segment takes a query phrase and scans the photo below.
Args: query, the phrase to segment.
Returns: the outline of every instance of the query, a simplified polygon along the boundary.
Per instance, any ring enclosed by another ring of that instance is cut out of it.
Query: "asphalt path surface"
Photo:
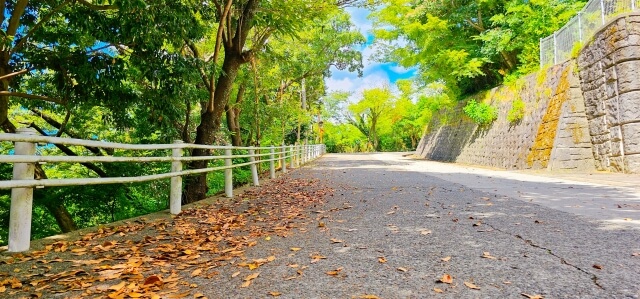
[[[583,175],[562,174],[541,176],[536,174],[500,171],[411,159],[399,153],[392,154],[326,155],[308,166],[288,174],[293,177],[319,179],[334,188],[333,195],[313,212],[316,216],[289,237],[260,242],[246,252],[248,259],[276,255],[276,260],[260,268],[260,277],[248,288],[239,288],[240,278],[231,278],[234,269],[223,270],[215,281],[202,281],[198,284],[209,298],[268,298],[275,294],[280,298],[640,298],[640,230],[637,225],[639,200],[636,176],[603,174]]]

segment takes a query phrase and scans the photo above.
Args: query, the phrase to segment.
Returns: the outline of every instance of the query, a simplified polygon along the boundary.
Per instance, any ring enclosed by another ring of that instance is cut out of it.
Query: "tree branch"
[[[96,173],[98,176],[103,177],[108,177],[107,173],[96,165],[92,163],[88,163],[86,162],[84,163],[79,163],[82,165]],[[74,152],[68,147],[64,145],[60,144],[53,144],[64,153],[69,156],[79,156]],[[32,123],[29,125],[41,134],[41,135],[46,136],[50,136],[44,132],[45,131],[34,123]]]
[[[24,45],[32,34],[36,31],[44,24],[50,20],[52,16],[60,10],[69,3],[72,1],[70,0],[65,0],[65,1],[53,9],[46,15],[40,19],[40,21],[36,24],[27,32],[25,36],[23,36],[17,44],[13,47],[12,52],[18,52]]]
[[[0,76],[0,80],[4,80],[9,78],[23,74],[29,71],[29,69],[23,69],[23,70],[11,73],[6,75]]]
[[[19,92],[0,91],[0,96],[11,96],[25,98],[30,99],[41,100],[50,102],[62,105],[66,105],[65,101],[48,97],[44,96],[30,94]]]
[[[20,24],[20,20],[25,11],[26,7],[28,3],[28,0],[18,0],[18,1],[15,5],[12,13],[9,22],[6,33],[7,36],[15,36],[17,30]],[[2,13],[4,14],[4,10]]]

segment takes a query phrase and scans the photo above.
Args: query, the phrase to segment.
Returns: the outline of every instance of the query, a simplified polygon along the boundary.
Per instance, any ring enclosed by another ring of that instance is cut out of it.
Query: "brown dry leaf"
[[[135,292],[132,292],[127,295],[131,298],[139,298],[143,296],[143,294]]]
[[[269,295],[273,297],[277,297],[281,295],[281,293],[280,292],[272,291],[268,293],[270,294]]]
[[[478,222],[473,224],[474,227],[481,226],[482,224],[482,222]]]
[[[162,284],[162,278],[156,275],[152,275],[145,279],[144,283],[142,284],[144,285],[157,284],[155,283]]]
[[[448,256],[441,259],[443,262],[449,262],[447,261],[451,260],[451,256]]]
[[[362,295],[358,298],[363,299],[381,299],[378,296],[370,294],[364,294],[366,295]]]
[[[245,281],[249,281],[254,279],[258,277],[260,273],[258,272],[251,274],[245,278],[244,279]]]
[[[398,267],[397,270],[402,272],[406,272],[409,270],[406,268],[402,267]]]
[[[332,238],[330,239],[332,243],[342,243],[345,241],[334,238]]]
[[[450,284],[454,281],[453,280],[452,276],[448,274],[444,274],[439,280],[439,282]]]
[[[545,298],[541,295],[530,295],[525,293],[521,293],[521,295],[526,297],[530,299],[543,299]]]
[[[341,272],[343,268],[341,267],[335,270],[325,272],[327,275],[336,276]]]
[[[437,293],[444,293],[444,291],[442,289],[434,287],[433,291]]]
[[[483,252],[482,258],[493,259],[497,259],[496,257],[490,256],[492,255],[488,252]]]
[[[290,249],[290,250],[295,252],[300,250],[303,248],[293,247],[291,248]]]
[[[464,285],[471,289],[478,290],[481,288],[479,287],[474,284],[470,282],[464,282]]]
[[[0,286],[0,293],[4,293],[6,291],[6,287],[4,286]]]
[[[385,257],[381,256],[382,257],[378,257],[378,262],[381,263],[386,263],[387,261]]]
[[[247,280],[249,281],[245,281],[241,286],[241,288],[246,288],[250,286],[251,282],[251,280]]]
[[[234,273],[230,276],[233,278],[237,276],[242,272],[238,271]]]
[[[152,294],[150,294],[150,299],[160,299],[162,298],[158,295],[154,293]]]
[[[203,298],[203,299],[207,297],[203,294],[201,293],[196,293],[195,295],[194,293],[194,298],[198,299]]]
[[[603,270],[603,266],[599,264],[595,264],[594,263],[593,268],[601,270],[602,268]]]
[[[268,258],[267,256],[267,261],[271,262],[275,260],[277,258],[274,256],[269,256]]]
[[[122,289],[126,286],[126,282],[124,281],[123,281],[120,283],[109,287],[108,290],[111,290],[118,291]]]
[[[191,277],[195,277],[198,276],[202,273],[202,269],[200,268],[199,268],[195,270],[191,273]]]

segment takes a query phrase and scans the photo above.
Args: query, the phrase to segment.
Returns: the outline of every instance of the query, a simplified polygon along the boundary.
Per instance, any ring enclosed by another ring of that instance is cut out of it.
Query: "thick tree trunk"
[[[225,51],[224,61],[221,74],[215,89],[213,110],[209,109],[205,110],[201,116],[201,122],[197,128],[195,144],[211,145],[214,141],[215,133],[219,130],[221,117],[229,98],[229,95],[238,72],[239,68],[243,62],[242,58],[237,54],[232,51]],[[185,191],[183,201],[185,204],[194,202],[205,198],[208,191],[207,178],[206,174],[192,176],[187,178]],[[209,161],[194,161],[189,164],[189,169],[199,169],[207,167]],[[206,156],[210,154],[210,150],[194,149],[191,156]]]
[[[59,227],[63,233],[66,233],[77,230],[77,226],[73,219],[71,215],[66,208],[63,203],[59,202],[46,202],[44,204],[48,211],[52,214],[56,221]]]
[[[238,91],[236,101],[234,106],[232,107],[229,105],[225,106],[227,123],[228,128],[231,133],[232,146],[242,146],[242,138],[240,129],[239,118],[240,111],[239,106],[242,102],[245,90],[244,86],[241,86]]]

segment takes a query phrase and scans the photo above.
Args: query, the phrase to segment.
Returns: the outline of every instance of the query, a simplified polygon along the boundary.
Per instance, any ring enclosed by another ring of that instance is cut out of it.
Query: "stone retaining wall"
[[[445,111],[457,121],[442,123],[436,118],[429,126],[416,151],[419,156],[434,160],[475,164],[510,169],[536,169],[585,171],[602,170],[631,173],[640,173],[640,13],[630,13],[612,21],[602,28],[582,50],[577,58],[525,78],[513,86],[501,86],[475,98],[499,108],[499,118],[488,127],[479,127],[462,113],[463,102],[452,111]],[[515,99],[520,99],[526,103],[526,115],[518,124],[509,123],[505,118]]]
[[[591,141],[593,145],[593,152],[598,169],[617,172],[640,173],[640,14],[635,13],[625,16],[611,22],[600,30],[593,40],[582,50],[578,58],[578,63],[582,89],[584,94],[587,116],[590,126]]]
[[[584,112],[584,106],[571,100],[571,95],[579,94],[579,82],[570,62],[548,69],[543,76],[534,75],[528,76],[511,86],[502,86],[475,97],[479,101],[490,103],[499,109],[499,118],[488,127],[479,127],[462,112],[463,103],[448,113],[455,122],[443,124],[436,118],[430,126],[431,132],[424,135],[417,149],[417,155],[433,160],[483,165],[507,169],[544,168],[550,167],[554,169],[581,169],[590,164],[593,170],[593,158],[591,154],[587,121]],[[506,119],[515,99],[520,99],[525,103],[526,111],[524,118],[516,123],[511,123]],[[564,128],[572,128],[567,133]],[[563,144],[555,148],[554,144]],[[585,140],[588,145],[585,149]]]

